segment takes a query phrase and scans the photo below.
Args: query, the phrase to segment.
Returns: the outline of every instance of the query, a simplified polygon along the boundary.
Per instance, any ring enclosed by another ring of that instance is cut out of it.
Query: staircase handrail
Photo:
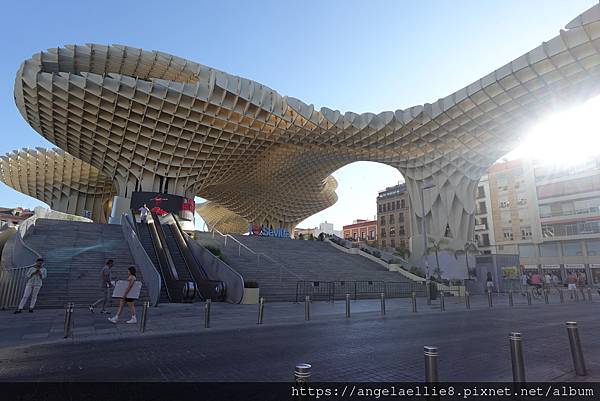
[[[213,232],[213,239],[215,232],[221,236],[225,238],[225,246],[227,246],[227,238],[231,238],[235,242],[238,244],[238,255],[241,255],[241,246],[253,254],[257,256],[257,264],[260,264],[260,259],[261,257],[268,260],[279,267],[280,271],[280,282],[282,278],[281,271],[284,270],[291,275],[296,278],[302,280],[302,277],[301,277],[289,269],[279,261],[275,260],[265,253],[257,252],[253,250],[238,240],[230,234],[224,234],[214,227],[211,227],[211,231]]]
[[[141,244],[137,232],[133,218],[129,213],[125,212],[121,218],[121,222],[123,233],[135,262],[142,272],[143,277],[148,287],[148,292],[150,300],[152,306],[156,306],[159,304],[160,292],[162,285],[162,280],[160,274]]]
[[[26,270],[35,265],[34,264],[25,266],[9,268],[0,270],[0,309],[15,308],[17,305],[28,280],[25,274]]]

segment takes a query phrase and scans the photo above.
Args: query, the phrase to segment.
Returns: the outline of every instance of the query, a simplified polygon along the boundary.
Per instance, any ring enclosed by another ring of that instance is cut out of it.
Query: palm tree
[[[468,257],[470,251],[473,255],[479,253],[479,250],[476,242],[472,241],[467,241],[464,246],[464,250],[466,262],[467,274],[467,278],[470,278],[470,273]]]

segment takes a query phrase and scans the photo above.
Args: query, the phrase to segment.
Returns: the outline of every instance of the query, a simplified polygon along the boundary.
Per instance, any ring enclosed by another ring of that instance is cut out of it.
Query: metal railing
[[[230,234],[224,234],[215,228],[213,226],[210,231],[211,231],[213,235],[213,240],[215,237],[215,233],[219,234],[224,240],[224,247],[227,248],[227,239],[230,239],[229,244],[234,243],[234,247],[237,243],[238,251],[238,256],[241,256],[242,249],[246,250],[257,258],[257,266],[261,266],[261,260],[265,260],[274,265],[278,268],[279,280],[281,283],[283,280],[283,271],[284,271],[293,277],[300,280],[303,278],[292,271],[282,263],[274,259],[268,255],[263,253],[254,251],[254,250],[242,243]]]
[[[422,295],[425,293],[425,285],[421,283],[400,282],[368,281],[297,281],[295,301],[297,302],[306,296],[310,296],[311,300],[322,300],[329,301],[345,299],[347,293],[355,300],[360,299],[379,298],[382,293],[388,298],[410,298],[413,292]]]
[[[22,295],[28,279],[25,274],[27,270],[33,265],[20,267],[2,270],[0,270],[0,309],[15,308],[18,304]]]

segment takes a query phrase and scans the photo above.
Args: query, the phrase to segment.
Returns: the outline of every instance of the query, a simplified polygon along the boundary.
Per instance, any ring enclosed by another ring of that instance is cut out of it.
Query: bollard
[[[210,328],[210,322],[211,304],[212,303],[211,299],[207,299],[205,303],[205,328]]]
[[[511,360],[513,375],[513,382],[518,383],[525,383],[525,370],[523,357],[522,338],[521,333],[515,332],[511,332],[509,336],[510,352],[511,356]]]
[[[575,371],[578,376],[586,376],[586,370],[585,363],[580,341],[577,324],[576,322],[566,322],[566,326],[568,335],[571,353],[574,365]]]
[[[427,305],[431,305],[431,298],[429,281],[426,281],[426,291]]]
[[[72,326],[72,316],[74,308],[74,303],[68,303],[65,307],[64,331],[64,338],[68,338],[71,334]]]
[[[467,290],[465,293],[465,303],[466,309],[470,309],[470,294]]]
[[[531,305],[532,304],[532,300],[531,293],[532,292],[528,291],[527,290],[526,295],[528,305]]]
[[[438,383],[438,351],[437,347],[431,346],[424,346],[425,372],[425,383]]]
[[[381,315],[384,316],[385,316],[386,312],[385,295],[385,293],[383,292],[380,294],[381,298]]]
[[[148,311],[150,306],[150,302],[146,300],[143,305],[141,320],[139,330],[142,334],[143,333],[145,332],[147,319]]]
[[[592,293],[591,288],[588,287],[587,289],[588,295],[588,302],[590,303],[594,302],[592,300]]]
[[[310,296],[306,296],[305,299],[305,321],[309,321],[310,319]]]
[[[296,365],[294,373],[295,380],[296,384],[297,384],[301,386],[306,383],[310,382],[311,372],[311,365],[306,363],[301,363]]]
[[[346,318],[350,318],[350,295],[348,292],[346,295],[345,313]]]
[[[489,308],[492,308],[493,306],[492,298],[492,294],[491,290],[489,290],[487,291],[488,297],[488,304]]]
[[[258,319],[257,324],[261,325],[263,324],[264,310],[264,304],[265,300],[264,297],[261,297],[259,301],[258,315]]]
[[[442,291],[440,291],[440,309],[441,311],[445,311],[445,301],[444,292]]]
[[[415,313],[417,312],[417,307],[416,292],[412,292],[412,312]]]
[[[545,304],[549,304],[548,290],[546,290],[548,289],[544,290],[544,300]]]
[[[564,304],[564,294],[562,289],[558,289],[560,301],[561,304]]]
[[[511,291],[510,289],[508,294],[509,300],[509,306],[512,307],[514,306],[513,295],[512,289]]]
[[[579,302],[579,297],[578,292],[576,289],[574,292],[575,297],[573,298],[575,298],[575,302]]]

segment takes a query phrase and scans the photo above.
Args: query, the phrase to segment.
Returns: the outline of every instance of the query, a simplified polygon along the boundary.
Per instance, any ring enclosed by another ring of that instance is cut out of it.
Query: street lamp
[[[431,304],[430,283],[430,278],[429,265],[427,255],[427,242],[426,223],[424,201],[424,189],[428,189],[436,186],[429,181],[423,181],[419,187],[420,191],[421,202],[422,210],[422,221],[423,243],[424,248],[423,253],[424,264],[426,271],[426,282],[427,304],[429,305]]]

